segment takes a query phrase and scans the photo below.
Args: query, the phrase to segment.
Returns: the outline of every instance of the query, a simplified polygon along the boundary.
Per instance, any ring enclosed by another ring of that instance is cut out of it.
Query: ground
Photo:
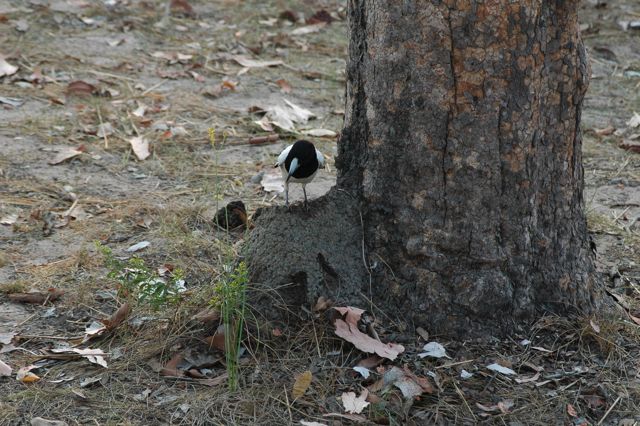
[[[640,421],[640,333],[632,317],[565,319],[547,316],[531,327],[530,332],[510,339],[463,342],[397,329],[392,318],[376,311],[373,327],[384,341],[404,344],[405,350],[395,361],[385,361],[365,380],[350,368],[368,356],[335,335],[327,311],[309,309],[309,317],[297,324],[263,324],[259,319],[259,307],[248,306],[238,391],[227,390],[224,354],[206,343],[219,323],[192,318],[217,298],[217,291],[241,259],[243,230],[223,231],[212,222],[217,210],[231,200],[243,200],[250,215],[261,207],[283,203],[283,196],[262,190],[278,152],[307,130],[340,130],[343,114],[346,48],[345,2],[333,0],[207,1],[174,0],[168,12],[165,2],[128,0],[0,0],[0,53],[17,71],[0,64],[0,89],[0,340],[0,360],[14,369],[10,377],[0,377],[0,424],[28,424],[36,416],[73,424],[290,424],[303,420],[331,424],[370,423],[385,424],[633,424]],[[629,120],[640,110],[640,31],[628,22],[640,21],[640,9],[633,0],[610,2],[585,1],[581,8],[582,30],[592,61],[592,77],[583,115],[587,215],[608,291],[631,315],[640,316],[640,148],[640,127]],[[155,309],[152,298],[143,300],[116,275],[141,266],[118,264],[136,256],[144,261],[147,281],[163,276],[167,286],[177,282],[182,269],[186,290]],[[317,116],[287,131],[254,123],[263,117],[251,111],[285,105],[284,98]],[[307,189],[311,199],[324,194],[335,182],[335,137],[308,136],[326,156],[329,165]],[[404,367],[428,383],[416,398],[403,398],[399,385],[384,388],[377,380],[388,376],[393,366]],[[126,302],[133,308],[126,321],[81,344],[91,322],[108,318]],[[345,414],[341,401],[342,392],[359,392],[368,385],[371,403],[360,415],[323,417],[332,413]],[[65,344],[105,351],[106,368],[81,357],[54,356],[51,350]],[[51,288],[66,291],[59,299],[38,304],[15,303],[10,295]],[[451,358],[418,357],[423,345],[432,340],[443,344]],[[307,370],[312,373],[311,385],[301,397],[293,398],[295,378]],[[36,364],[39,380],[29,383],[15,379],[18,368]],[[141,161],[130,147],[140,137],[150,142],[150,156]],[[486,369],[494,361],[517,372],[514,377]],[[279,140],[256,145],[249,139],[279,133]],[[55,158],[70,148],[80,151],[62,162]],[[245,59],[282,62],[259,68]],[[190,368],[207,378],[182,377],[180,372]],[[143,240],[151,244],[135,253],[126,249]],[[301,189],[293,188],[292,200],[301,201]],[[95,243],[112,250],[111,257]],[[474,375],[461,378],[462,369]]]

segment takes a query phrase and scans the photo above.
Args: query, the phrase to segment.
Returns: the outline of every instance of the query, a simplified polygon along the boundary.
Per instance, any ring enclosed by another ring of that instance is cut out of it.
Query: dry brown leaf
[[[353,344],[358,349],[364,352],[371,353],[375,353],[380,356],[392,360],[396,359],[398,355],[404,351],[404,347],[399,344],[388,343],[386,344],[374,339],[360,331],[357,326],[357,322],[364,311],[360,309],[351,307],[333,307],[344,316],[345,320],[337,318],[334,324],[336,328],[335,333],[340,337]]]
[[[376,355],[372,355],[359,361],[356,366],[359,366],[367,368],[372,368],[377,366],[383,363],[385,359]]]
[[[292,394],[294,399],[298,399],[298,398],[302,397],[309,387],[311,383],[312,379],[312,372],[308,370],[296,376],[295,381],[293,385],[293,389]]]
[[[140,161],[144,160],[149,157],[150,153],[149,148],[149,142],[144,137],[138,136],[130,139],[129,142],[135,155]]]
[[[290,35],[304,35],[320,31],[322,29],[327,26],[327,22],[321,22],[321,23],[300,27],[290,32]]]
[[[218,326],[215,334],[204,339],[204,341],[208,344],[210,348],[215,348],[221,351],[225,351],[225,334],[224,325],[222,324]]]
[[[279,79],[275,81],[276,83],[280,88],[283,93],[287,94],[291,92],[292,90],[292,88],[288,81],[284,79]]]
[[[577,412],[573,405],[569,404],[567,404],[567,414],[572,417],[577,417]]]
[[[283,64],[283,61],[279,60],[264,61],[256,60],[251,59],[245,56],[240,55],[236,55],[231,58],[237,63],[246,68],[257,68],[277,66]]]
[[[606,127],[601,129],[594,129],[594,133],[599,136],[608,136],[614,133],[616,129],[612,126],[610,125]]]
[[[34,365],[29,365],[31,366],[21,367],[18,371],[16,376],[16,380],[25,383],[32,383],[40,380],[40,377],[30,371],[38,367]]]
[[[330,299],[323,297],[325,296],[320,296],[317,301],[312,310],[315,312],[318,312],[323,311],[329,308],[333,305],[333,301]]]
[[[328,414],[323,414],[323,417],[335,417],[347,419],[358,423],[363,423],[367,421],[367,417],[357,414],[353,414],[333,413],[326,413]]]
[[[69,83],[66,89],[66,94],[69,96],[90,96],[98,92],[98,89],[93,85],[89,83],[83,81],[77,80],[78,81],[73,81]]]
[[[305,20],[306,24],[313,24],[324,23],[329,24],[333,21],[333,17],[326,10],[322,9],[318,11],[315,14]]]
[[[0,360],[0,377],[5,376],[9,377],[12,373],[12,368],[7,364]]]
[[[341,396],[342,403],[344,408],[347,413],[354,414],[359,414],[370,404],[366,401],[369,391],[365,388],[362,392],[360,396],[356,397],[356,394],[353,392],[344,392]]]
[[[200,321],[204,323],[216,321],[220,319],[220,314],[219,310],[212,308],[206,308],[193,316],[192,319]]]
[[[160,371],[160,375],[165,376],[180,377],[184,376],[184,371],[177,369],[178,364],[182,361],[183,357],[183,353],[178,353],[174,355]]]
[[[80,145],[79,147],[75,148],[70,147],[66,147],[60,148],[54,158],[47,163],[51,165],[56,165],[79,155],[86,151],[85,145]]]
[[[9,294],[8,297],[11,300],[15,302],[38,304],[43,304],[48,301],[48,302],[52,302],[64,295],[65,291],[57,289],[51,288],[45,293],[41,292],[17,293]]]
[[[104,319],[100,321],[106,326],[107,330],[112,330],[119,326],[129,315],[131,311],[131,307],[128,303],[124,303],[109,319]]]
[[[14,74],[18,71],[18,67],[10,64],[5,60],[4,56],[0,55],[0,78],[5,76],[9,76]]]
[[[619,147],[628,151],[634,152],[636,153],[640,153],[640,143],[630,140],[625,140],[619,144]]]
[[[170,7],[171,11],[178,11],[186,15],[191,17],[195,16],[195,13],[193,8],[189,3],[187,0],[171,0]]]

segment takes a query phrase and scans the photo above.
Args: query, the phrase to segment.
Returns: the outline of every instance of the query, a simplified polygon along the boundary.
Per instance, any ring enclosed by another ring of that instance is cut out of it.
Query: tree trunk
[[[339,144],[337,187],[322,199],[311,203],[311,214],[295,208],[291,213],[281,208],[262,211],[247,251],[256,282],[276,287],[290,282],[280,293],[285,304],[313,303],[319,295],[363,306],[372,292],[373,304],[389,315],[434,331],[467,336],[488,331],[504,333],[536,317],[541,312],[591,312],[602,303],[599,281],[595,274],[584,215],[580,115],[589,74],[588,60],[578,32],[577,1],[494,1],[349,0],[350,39],[345,126]]]

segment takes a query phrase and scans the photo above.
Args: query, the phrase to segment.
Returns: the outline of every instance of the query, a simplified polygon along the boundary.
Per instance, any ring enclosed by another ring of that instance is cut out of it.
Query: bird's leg
[[[305,208],[309,209],[308,208],[308,204],[306,190],[306,185],[303,184],[302,186],[304,195],[304,202]]]
[[[285,204],[287,208],[289,208],[288,195],[288,182],[285,182]]]

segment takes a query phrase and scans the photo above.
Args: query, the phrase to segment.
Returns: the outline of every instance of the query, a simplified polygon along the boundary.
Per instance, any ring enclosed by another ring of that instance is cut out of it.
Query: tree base
[[[310,311],[320,296],[333,300],[338,306],[352,305],[370,310],[375,315],[382,313],[394,321],[410,328],[421,326],[435,333],[464,337],[505,335],[523,330],[545,312],[567,315],[581,315],[595,312],[608,304],[600,290],[595,272],[575,275],[569,287],[562,290],[564,298],[542,304],[530,290],[537,287],[528,282],[517,286],[499,269],[460,271],[455,275],[447,276],[421,268],[416,265],[391,266],[378,254],[368,252],[364,242],[363,219],[358,200],[343,190],[334,188],[326,195],[310,202],[307,210],[301,203],[288,208],[281,206],[259,210],[255,217],[256,226],[246,246],[247,261],[252,275],[251,303],[266,320],[296,321],[303,310]]]

